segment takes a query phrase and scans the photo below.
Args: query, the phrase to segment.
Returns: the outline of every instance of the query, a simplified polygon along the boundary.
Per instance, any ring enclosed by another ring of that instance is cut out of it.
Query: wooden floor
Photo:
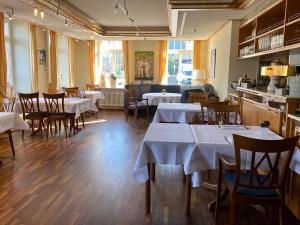
[[[90,117],[86,124],[86,128],[65,141],[63,132],[59,135],[41,139],[37,136],[32,137],[29,132],[25,134],[25,141],[21,140],[19,133],[14,133],[14,137],[16,152],[16,159],[12,158],[7,139],[0,139],[0,159],[4,162],[0,167],[0,225],[9,224],[41,225],[46,224],[61,225],[76,224],[81,225],[86,224],[95,225],[102,224],[106,225],[175,224],[196,224],[200,225],[225,224],[228,213],[228,206],[223,208],[220,223],[215,223],[211,212],[207,210],[207,205],[214,197],[214,193],[202,188],[192,189],[192,206],[190,219],[184,216],[184,186],[181,180],[181,167],[161,166],[157,169],[156,183],[152,187],[152,214],[149,218],[144,216],[144,185],[135,183],[132,174],[134,165],[140,145],[148,125],[146,121],[142,119],[136,124],[132,118],[125,124],[123,111],[101,111],[95,116]],[[248,206],[239,206],[237,225],[243,225],[266,224],[267,219],[265,215]],[[288,224],[293,225],[300,224],[289,214]]]

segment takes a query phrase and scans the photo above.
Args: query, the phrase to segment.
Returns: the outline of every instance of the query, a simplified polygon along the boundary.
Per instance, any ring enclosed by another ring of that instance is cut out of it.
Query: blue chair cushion
[[[254,188],[238,187],[237,192],[238,194],[243,195],[259,197],[274,197],[278,196],[278,195],[275,189],[258,189]],[[224,173],[223,174],[223,178],[226,182],[229,187],[229,188],[233,188],[235,180],[235,172],[226,172]],[[240,176],[240,183],[244,183],[246,184],[248,183],[250,178],[250,174],[248,173],[241,173]],[[265,176],[261,176],[262,179]]]

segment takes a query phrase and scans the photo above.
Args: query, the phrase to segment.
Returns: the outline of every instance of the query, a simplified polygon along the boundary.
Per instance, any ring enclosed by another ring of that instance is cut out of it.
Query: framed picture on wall
[[[154,52],[152,51],[136,51],[135,54],[135,80],[153,80],[154,78]]]
[[[211,51],[210,62],[210,76],[211,78],[215,78],[215,74],[216,58],[216,49],[212,49]]]
[[[37,51],[38,61],[38,65],[41,66],[46,66],[46,50],[44,49],[38,49]]]

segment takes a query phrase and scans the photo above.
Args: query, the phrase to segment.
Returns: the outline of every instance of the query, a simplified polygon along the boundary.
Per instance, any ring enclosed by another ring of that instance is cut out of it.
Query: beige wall
[[[89,48],[86,41],[80,41],[76,42],[75,53],[75,86],[77,86],[81,89],[85,89],[87,83],[90,83],[89,70]]]
[[[130,83],[134,83],[135,69],[135,57],[134,55],[136,51],[153,51],[154,53],[154,82],[158,82],[159,64],[159,41],[141,40],[143,41],[130,41],[129,48],[130,54],[129,52],[130,66]]]
[[[254,80],[256,76],[257,60],[238,60],[238,33],[240,22],[238,21],[231,21],[215,35],[208,41],[208,46],[207,50],[208,58],[207,68],[208,74],[208,82],[214,86],[216,92],[221,100],[228,96],[229,88],[229,82],[233,81],[237,81],[239,77],[246,73],[250,77]],[[210,78],[210,53],[212,49],[216,49],[216,59],[215,74],[215,78]]]

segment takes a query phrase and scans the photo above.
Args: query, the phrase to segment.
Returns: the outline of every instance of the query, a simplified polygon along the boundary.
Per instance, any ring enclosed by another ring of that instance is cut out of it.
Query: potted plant
[[[113,73],[111,74],[110,75],[110,87],[112,88],[116,88],[116,82],[117,78]]]
[[[260,125],[260,131],[261,135],[267,135],[268,133],[269,128],[270,124],[270,122],[268,121],[263,121]]]

